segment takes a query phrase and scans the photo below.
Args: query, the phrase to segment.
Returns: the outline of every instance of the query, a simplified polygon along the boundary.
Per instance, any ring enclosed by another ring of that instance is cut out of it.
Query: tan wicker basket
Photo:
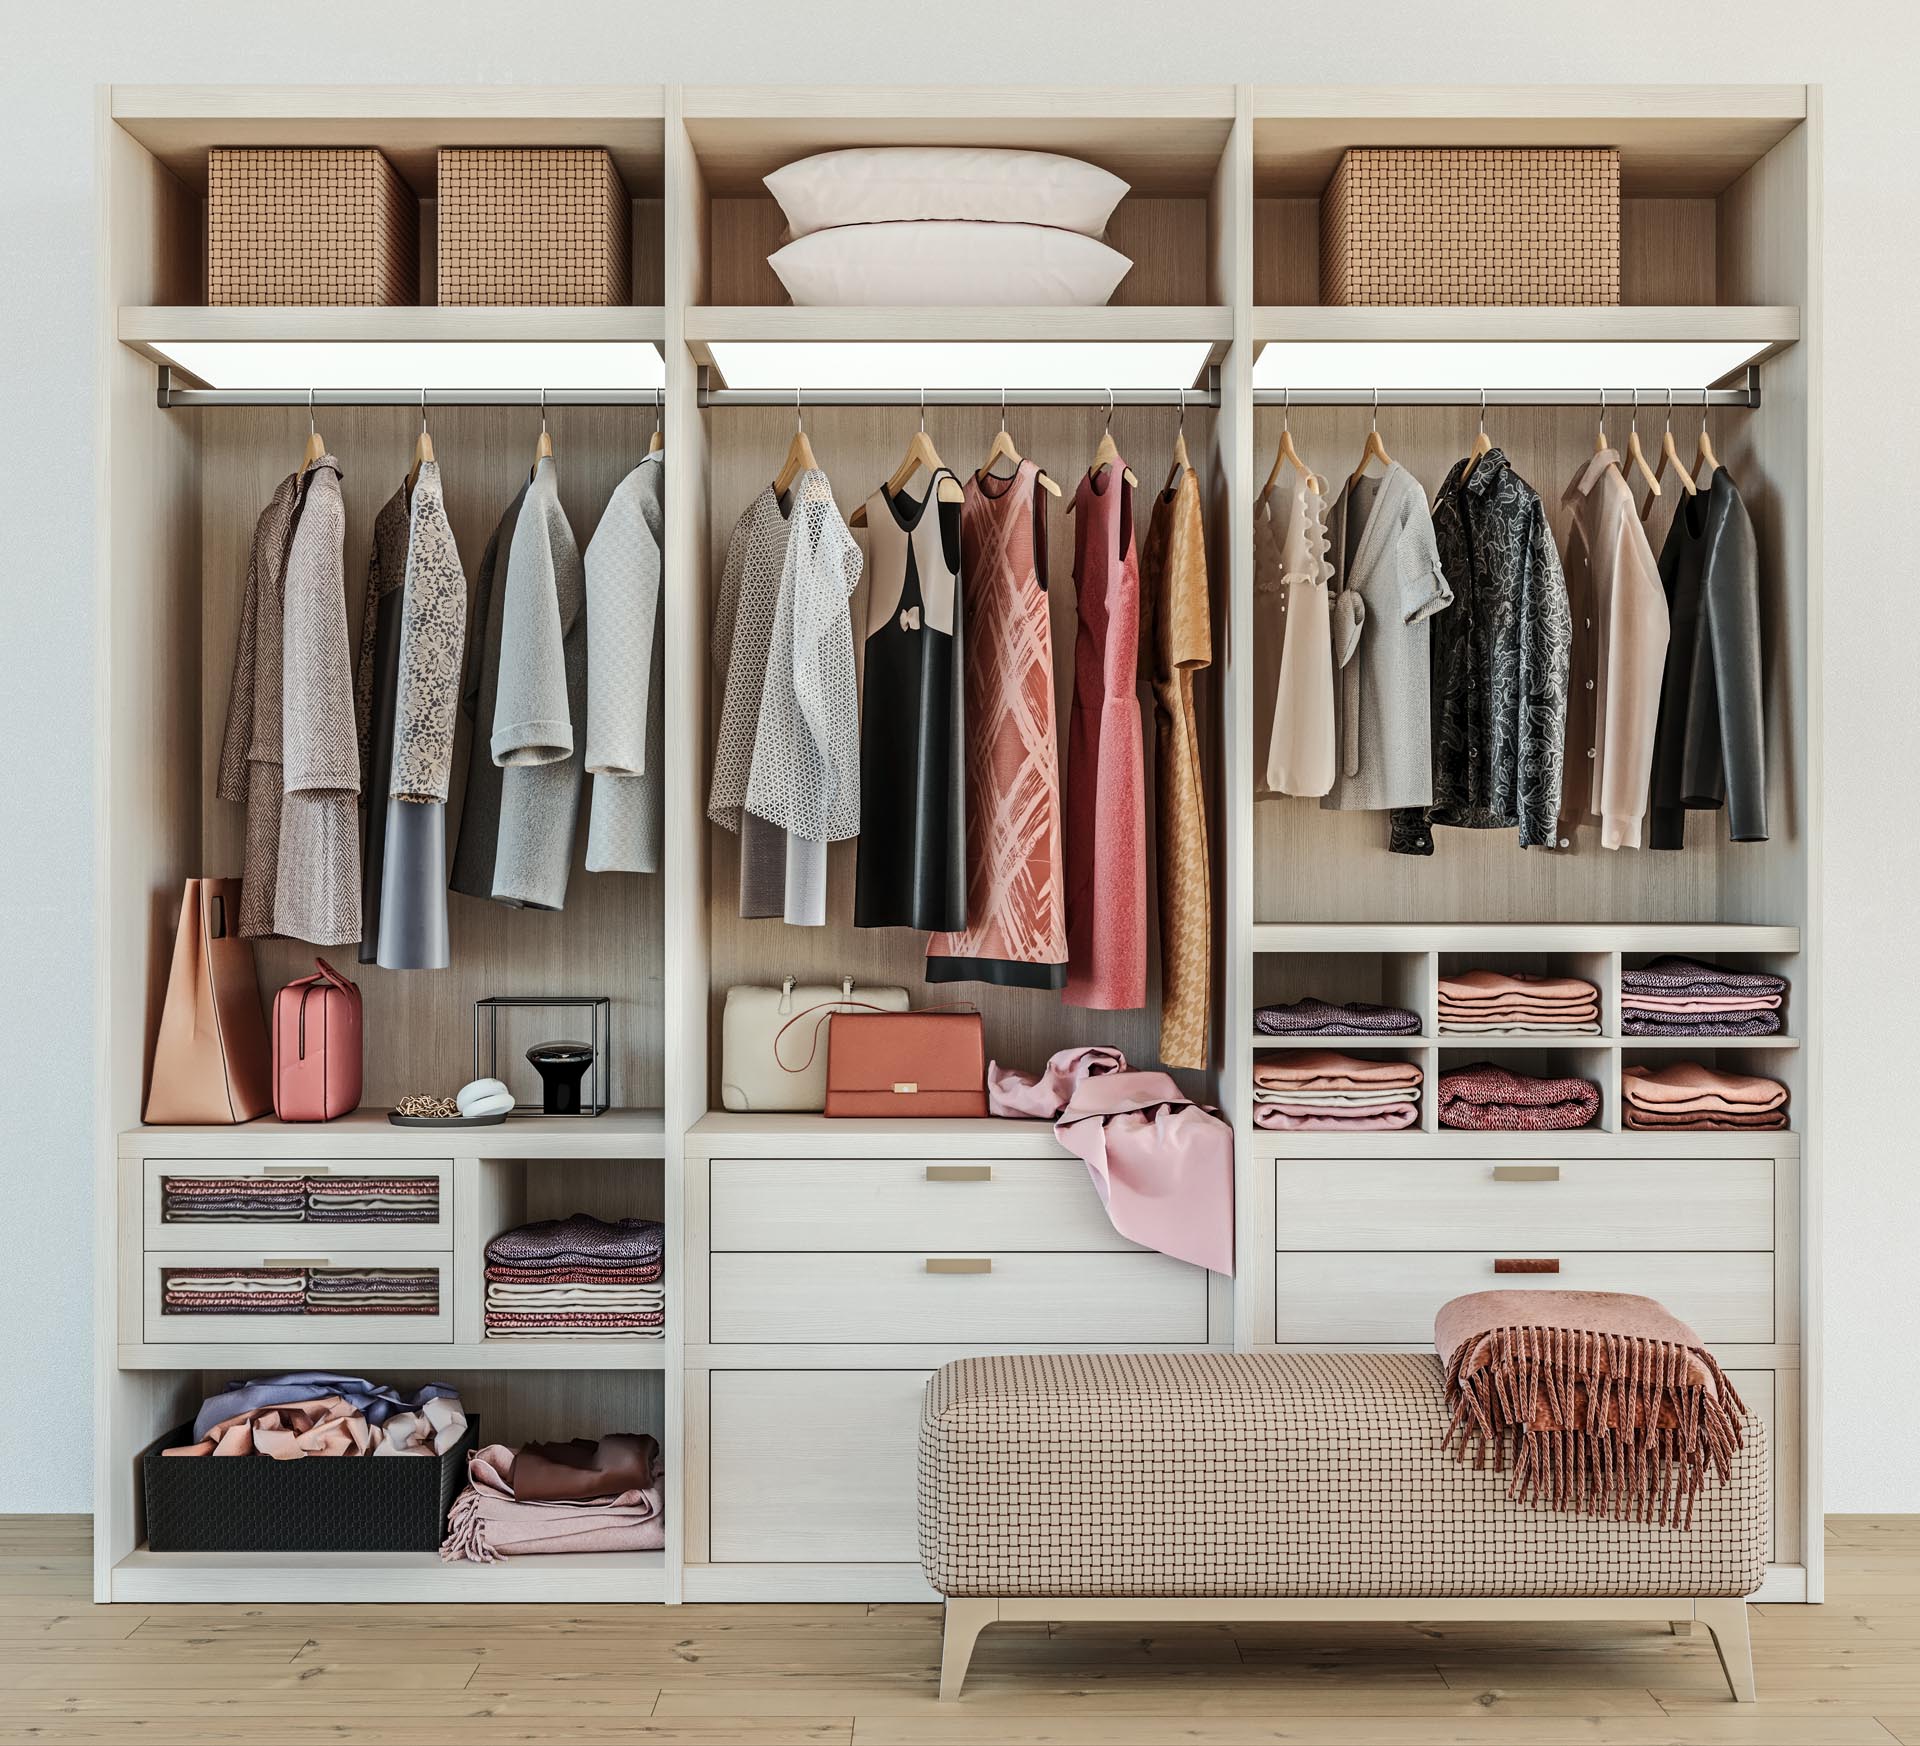
[[[418,209],[414,195],[385,156],[374,148],[214,148],[209,151],[208,302],[213,305],[407,305],[418,301]]]
[[[1620,302],[1620,166],[1616,149],[1357,148],[1346,151],[1321,201],[1321,299],[1328,305],[1600,305]]]
[[[439,154],[438,301],[444,305],[624,305],[630,294],[630,202],[610,154],[602,148],[442,149]]]

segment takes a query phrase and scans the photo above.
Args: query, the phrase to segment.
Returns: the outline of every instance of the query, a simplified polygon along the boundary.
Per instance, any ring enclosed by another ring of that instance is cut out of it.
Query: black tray
[[[510,1111],[500,1111],[495,1113],[471,1117],[464,1116],[448,1117],[405,1116],[389,1111],[387,1119],[392,1125],[413,1128],[461,1128],[500,1124],[505,1122]]]
[[[441,1545],[451,1504],[466,1480],[468,1456],[477,1445],[479,1422],[475,1415],[457,1445],[439,1457],[314,1457],[282,1461],[261,1457],[166,1457],[161,1451],[193,1442],[191,1423],[178,1427],[142,1452],[147,1546],[155,1552],[342,1552],[435,1551]]]

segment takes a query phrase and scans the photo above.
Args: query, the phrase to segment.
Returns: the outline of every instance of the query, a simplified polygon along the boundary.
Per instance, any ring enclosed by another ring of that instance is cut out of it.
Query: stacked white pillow
[[[1129,184],[1097,166],[1051,153],[975,147],[869,147],[820,153],[772,172],[764,182],[786,216],[790,240],[768,260],[796,305],[1105,305],[1133,262],[1099,239]]]

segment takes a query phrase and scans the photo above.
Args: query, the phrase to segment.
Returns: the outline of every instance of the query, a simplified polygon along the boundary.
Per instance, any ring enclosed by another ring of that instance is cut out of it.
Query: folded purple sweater
[[[1256,1030],[1265,1035],[1411,1035],[1420,1032],[1419,1016],[1405,1009],[1361,1001],[1335,1003],[1309,996],[1294,1002],[1262,1006],[1255,1011]]]

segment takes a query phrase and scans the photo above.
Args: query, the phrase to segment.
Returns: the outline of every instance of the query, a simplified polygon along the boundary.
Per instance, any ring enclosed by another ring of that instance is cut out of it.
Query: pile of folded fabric
[[[663,1469],[657,1440],[646,1434],[623,1433],[562,1443],[533,1443],[515,1451],[495,1443],[475,1450],[468,1458],[468,1484],[453,1503],[441,1559],[483,1562],[528,1555],[654,1551],[664,1547]]]
[[[486,1247],[485,1333],[487,1338],[598,1339],[664,1337],[664,1231],[657,1220],[626,1218],[610,1223],[578,1212],[563,1220],[541,1221],[497,1235]]]
[[[1641,967],[1624,969],[1621,976],[1622,1032],[1629,1037],[1733,1037],[1771,1035],[1782,1029],[1782,1008],[1789,983],[1783,978],[1759,971],[1738,971],[1680,957],[1660,957]]]
[[[342,1268],[316,1269],[308,1275],[305,1302],[306,1313],[346,1315],[431,1315],[438,1310],[438,1274],[436,1268],[407,1268],[354,1269]]]
[[[1352,1132],[1395,1130],[1413,1127],[1418,1121],[1422,1068],[1410,1062],[1361,1059],[1330,1051],[1303,1050],[1261,1059],[1254,1067],[1256,1126],[1287,1131]]]
[[[1442,1127],[1490,1131],[1538,1131],[1582,1128],[1593,1124],[1599,1112],[1601,1097],[1599,1086],[1579,1077],[1539,1077],[1511,1071],[1491,1062],[1476,1062],[1440,1075],[1438,1121]]]
[[[1254,1017],[1258,1033],[1279,1036],[1310,1035],[1314,1036],[1415,1035],[1420,1031],[1420,1018],[1410,1010],[1362,1001],[1329,1002],[1310,995],[1292,1002],[1266,1005],[1257,1008]]]
[[[195,1419],[192,1443],[164,1450],[163,1455],[181,1457],[261,1455],[282,1461],[307,1457],[440,1455],[457,1446],[468,1425],[458,1391],[446,1384],[428,1383],[409,1396],[366,1379],[315,1370],[237,1382],[204,1400]]]
[[[1632,1064],[1623,1069],[1624,1123],[1628,1129],[1674,1131],[1780,1129],[1788,1127],[1787,1086],[1767,1077],[1724,1073],[1694,1061],[1681,1061],[1655,1068]]]
[[[1444,1033],[1599,1034],[1599,992],[1593,984],[1574,977],[1547,977],[1485,969],[1478,969],[1441,976],[1438,986],[1439,1029]]]
[[[316,1176],[304,1181],[306,1218],[312,1222],[363,1224],[433,1222],[439,1217],[439,1187],[437,1177],[372,1178]]]
[[[168,1222],[301,1222],[304,1213],[306,1185],[304,1178],[188,1178],[168,1176],[163,1182],[163,1221]]]
[[[303,1313],[309,1276],[304,1270],[291,1268],[167,1267],[162,1274],[162,1314],[242,1315],[247,1314],[278,1315]]]

